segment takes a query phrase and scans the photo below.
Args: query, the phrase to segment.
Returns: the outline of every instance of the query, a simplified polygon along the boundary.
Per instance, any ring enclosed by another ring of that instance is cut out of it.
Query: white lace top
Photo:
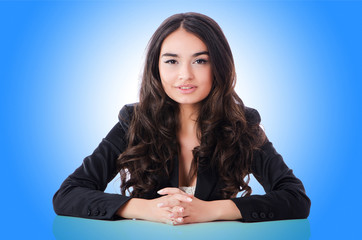
[[[191,186],[189,187],[183,186],[178,188],[180,189],[185,192],[185,193],[194,195],[195,193],[196,186]]]

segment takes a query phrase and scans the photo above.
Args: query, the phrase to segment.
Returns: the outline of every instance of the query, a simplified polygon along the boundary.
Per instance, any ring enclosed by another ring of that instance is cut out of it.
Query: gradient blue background
[[[267,134],[288,165],[303,182],[312,202],[310,217],[311,239],[351,239],[361,235],[360,219],[362,214],[360,185],[361,147],[362,13],[362,1],[204,1],[38,1],[0,2],[0,65],[1,139],[0,146],[1,168],[1,239],[22,239],[31,237],[35,239],[53,239],[52,226],[55,215],[52,208],[52,197],[64,179],[80,165],[84,157],[91,153],[116,122],[119,109],[125,104],[137,101],[137,91],[146,45],[153,32],[165,18],[175,13],[191,11],[201,12],[215,19],[223,29],[233,51],[238,75],[237,91],[246,104],[259,110]],[[119,179],[109,185],[107,192],[118,192]],[[263,190],[253,180],[252,184],[257,194]]]

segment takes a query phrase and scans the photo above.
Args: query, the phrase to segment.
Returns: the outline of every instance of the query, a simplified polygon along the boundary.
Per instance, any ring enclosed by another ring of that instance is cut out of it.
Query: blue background
[[[30,1],[0,1],[0,67],[1,137],[0,141],[1,175],[1,237],[16,239],[32,237],[38,239],[53,239],[52,226],[55,216],[52,207],[52,197],[64,179],[80,165],[84,157],[91,153],[116,122],[119,109],[125,104],[137,101],[139,81],[146,45],[152,34],[163,20],[174,13],[192,11],[204,13],[217,21],[228,39],[234,54],[238,78],[237,91],[246,104],[259,110],[267,134],[288,165],[303,182],[312,204],[309,220],[312,239],[348,239],[361,235],[360,219],[362,215],[360,201],[361,138],[362,22],[362,1],[204,1]],[[106,189],[110,192],[119,192],[117,179]],[[253,180],[252,184],[257,194],[263,190]]]

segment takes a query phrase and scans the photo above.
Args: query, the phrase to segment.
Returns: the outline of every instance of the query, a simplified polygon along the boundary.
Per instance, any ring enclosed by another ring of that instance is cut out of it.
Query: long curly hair
[[[121,177],[121,191],[123,195],[127,191],[134,197],[141,197],[149,195],[157,191],[162,177],[169,177],[174,165],[173,160],[178,156],[180,149],[176,134],[180,128],[178,103],[169,98],[162,87],[158,65],[161,46],[165,38],[177,29],[182,28],[198,37],[204,42],[208,49],[213,78],[213,84],[210,94],[202,101],[197,121],[198,137],[201,144],[193,149],[193,158],[189,175],[190,179],[197,174],[197,170],[200,165],[210,166],[218,170],[219,179],[225,182],[220,194],[225,199],[229,198],[242,190],[245,197],[251,194],[251,189],[248,185],[252,159],[253,151],[263,144],[265,136],[259,125],[259,121],[248,121],[246,114],[246,108],[234,89],[236,78],[234,62],[230,47],[219,25],[210,17],[197,13],[184,13],[174,15],[166,19],[155,32],[149,41],[139,97],[140,101],[135,107],[134,112],[127,135],[128,147],[118,158],[118,165]]]

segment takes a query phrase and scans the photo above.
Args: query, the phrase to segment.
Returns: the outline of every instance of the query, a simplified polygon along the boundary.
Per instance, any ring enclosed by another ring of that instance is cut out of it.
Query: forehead
[[[179,29],[175,31],[166,37],[163,42],[161,48],[161,54],[166,52],[182,54],[182,53],[186,54],[190,53],[192,54],[196,52],[204,51],[208,50],[206,45],[205,44],[200,38],[193,34],[188,32],[182,28],[179,28]]]

